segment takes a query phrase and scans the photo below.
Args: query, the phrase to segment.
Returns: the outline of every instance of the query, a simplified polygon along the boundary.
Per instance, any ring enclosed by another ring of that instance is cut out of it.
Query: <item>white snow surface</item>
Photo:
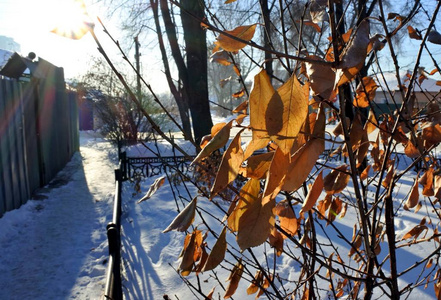
[[[6,213],[0,220],[0,299],[103,299],[108,256],[106,225],[112,218],[115,185],[114,170],[117,166],[117,154],[114,146],[89,132],[81,132],[81,148],[51,184],[39,191],[39,200],[30,200],[19,209]],[[175,199],[167,181],[148,201],[136,204],[156,178],[152,177],[142,181],[142,193],[134,194],[133,184],[128,182],[123,185],[122,226],[123,291],[125,299],[162,299],[165,293],[172,299],[203,299],[198,295],[194,295],[184,283],[175,270],[179,266],[178,258],[183,245],[185,233],[176,232],[162,233],[177,214]],[[418,248],[399,250],[403,270],[434,249]],[[397,235],[401,236],[421,220],[421,216],[410,213],[406,213],[396,220]],[[278,259],[278,273],[285,278],[298,278],[299,267],[291,259]],[[223,297],[223,291],[210,275],[202,273],[200,279],[204,292],[208,293],[217,284],[214,300]],[[351,238],[354,219],[349,212],[346,217],[335,221],[342,231]],[[433,286],[426,289],[421,288],[411,294],[411,299],[434,299]],[[249,283],[242,280],[233,299],[254,299],[256,295],[246,295],[246,288]],[[177,198],[186,200],[179,203],[181,209],[192,198],[183,187]],[[213,209],[213,204],[201,197],[197,204],[207,210]],[[230,271],[217,267],[216,272],[223,283]],[[264,260],[263,250],[271,251],[266,245],[255,248],[258,258]],[[414,179],[410,173],[408,185],[402,187],[399,193],[406,194]],[[210,221],[213,230],[220,234],[221,226],[214,221]],[[412,272],[402,278],[411,282],[416,275]],[[202,222],[197,217],[194,222],[195,227]],[[234,237],[228,234],[231,244],[235,244]],[[196,283],[194,275],[189,275],[189,280]],[[206,241],[211,247],[214,243],[212,238]],[[401,287],[406,286],[406,282],[399,281]],[[327,227],[326,232],[332,235],[332,231]],[[139,151],[131,148],[132,153]],[[349,249],[342,249],[344,254]]]

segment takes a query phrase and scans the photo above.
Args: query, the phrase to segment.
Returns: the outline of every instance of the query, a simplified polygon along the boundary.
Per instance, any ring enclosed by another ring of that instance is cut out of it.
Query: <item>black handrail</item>
[[[105,290],[104,299],[121,300],[123,299],[122,291],[121,274],[120,266],[121,264],[121,256],[120,252],[121,248],[121,224],[120,220],[121,214],[121,193],[122,189],[123,173],[121,169],[121,161],[119,167],[119,168],[115,170],[115,196],[112,221],[107,226],[107,233],[109,248],[109,257]]]

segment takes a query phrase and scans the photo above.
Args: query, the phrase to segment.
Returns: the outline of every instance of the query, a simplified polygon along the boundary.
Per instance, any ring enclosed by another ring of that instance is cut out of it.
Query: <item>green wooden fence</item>
[[[24,82],[0,77],[0,162],[1,166],[0,179],[0,217],[6,212],[19,207],[32,197],[33,191],[47,184],[65,165],[79,148],[78,114],[77,99],[76,93],[67,91],[65,87],[63,69],[54,66],[47,62],[43,61],[38,63],[38,69],[28,82]]]

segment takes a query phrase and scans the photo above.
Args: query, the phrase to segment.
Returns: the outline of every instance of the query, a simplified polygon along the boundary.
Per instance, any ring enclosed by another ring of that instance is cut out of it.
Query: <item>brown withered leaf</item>
[[[314,96],[319,96],[324,99],[328,99],[331,94],[334,85],[335,77],[335,73],[331,66],[321,64],[312,62],[306,62],[305,65],[306,69],[306,73],[309,79],[310,85],[312,91]],[[322,60],[319,56],[310,55],[309,58],[317,60]]]
[[[334,198],[330,206],[327,219],[328,219],[327,224],[328,225],[334,221],[337,215],[339,215],[341,211],[342,213],[343,207],[343,202],[338,198],[340,197],[335,197],[337,198]]]
[[[424,186],[423,187],[422,195],[427,196],[433,196],[434,194],[433,183],[434,185],[434,171],[433,167],[429,167],[423,175],[419,180],[419,183]]]
[[[367,165],[365,169],[364,169],[360,175],[360,179],[362,180],[366,180],[368,177],[369,172],[371,168],[371,167],[370,163],[369,165]]]
[[[229,280],[229,284],[224,295],[224,299],[230,298],[236,291],[240,280],[242,276],[244,267],[241,260],[239,260],[233,268],[227,280],[228,282]]]
[[[199,153],[196,157],[192,162],[191,165],[192,165],[200,161],[204,158],[208,156],[214,151],[222,147],[228,142],[230,134],[230,131],[232,127],[232,124],[234,120],[232,120],[225,125],[219,131],[206,145]]]
[[[267,175],[265,183],[262,201],[264,205],[274,199],[280,191],[285,179],[288,170],[290,159],[290,155],[283,153],[278,147],[274,153]]]
[[[324,150],[324,140],[315,138],[310,140],[300,149],[294,154],[289,165],[287,174],[281,190],[290,191],[296,191],[303,183],[307,178],[312,169],[317,161],[320,155]]]
[[[438,124],[432,122],[428,122],[422,125],[422,137],[425,149],[426,148],[427,149],[434,145],[435,145],[441,142],[441,126]]]
[[[390,164],[388,168],[388,170],[384,179],[382,183],[382,186],[386,188],[388,188],[393,178],[394,172],[394,164]]]
[[[245,93],[243,89],[233,94],[232,95],[233,98],[238,98],[243,97]]]
[[[243,121],[248,115],[243,113],[241,114],[239,114],[236,118],[236,120],[235,118],[237,124],[240,125],[241,125]]]
[[[249,157],[247,161],[247,165],[245,169],[246,171],[244,175],[244,176],[249,178],[264,179],[266,176],[270,166],[272,159],[274,155],[274,152],[269,152],[261,154],[260,154]]]
[[[149,189],[145,195],[137,202],[138,204],[151,198],[164,183],[166,177],[164,176],[160,176],[162,177],[157,178],[152,185],[150,185]]]
[[[367,55],[367,49],[370,42],[369,33],[370,35],[370,27],[368,19],[364,19],[359,25],[356,30],[352,38],[348,43],[342,53],[339,65],[337,66],[337,70],[335,79],[334,90],[353,79],[363,66]]]
[[[333,170],[327,175],[324,178],[324,190],[325,190],[327,194],[329,194],[333,195],[342,191],[347,185],[349,181],[350,177],[350,176],[347,172],[347,165],[343,165]]]
[[[434,175],[434,195],[436,199],[440,200],[441,198],[441,175]]]
[[[378,87],[378,86],[375,81],[371,76],[367,76],[362,78],[362,80],[358,85],[356,91],[356,95],[352,104],[356,107],[362,108],[366,108],[369,107],[369,103],[375,98],[375,93]]]
[[[412,187],[408,197],[403,207],[406,210],[408,210],[415,207],[418,204],[419,200],[418,180],[418,174],[417,177]]]
[[[203,272],[215,269],[223,260],[225,256],[225,253],[227,249],[226,234],[226,227],[224,227],[215,244],[212,249],[212,250],[207,259],[202,269],[202,273]]]
[[[409,139],[405,147],[404,152],[409,158],[416,158],[420,156],[421,155],[420,151],[416,148],[412,141]]]
[[[224,50],[222,50],[211,54],[210,57],[210,62],[215,62],[225,66],[231,65],[232,63],[229,56],[228,52]]]
[[[232,112],[235,113],[240,113],[245,111],[246,114],[246,109],[247,111],[249,101],[247,100],[246,100],[244,101],[235,108]]]
[[[225,50],[231,52],[239,51],[247,45],[242,42],[229,37],[221,33],[217,38],[215,43]],[[225,31],[225,33],[240,39],[244,41],[249,42],[253,38],[257,24],[248,25],[236,27],[236,28],[230,31]]]
[[[246,202],[243,208],[243,211],[239,219],[238,226],[237,243],[242,251],[252,247],[258,246],[264,243],[270,235],[271,228],[275,226],[275,219],[273,211],[275,204],[274,200],[262,205],[261,197],[250,197],[250,201]]]
[[[269,238],[269,243],[276,251],[276,255],[279,256],[283,253],[283,249],[284,235],[279,232],[274,226],[271,230],[271,232]]]
[[[195,263],[198,259],[200,254],[200,247],[203,241],[202,231],[198,230],[194,230],[191,234],[188,234],[184,243],[184,248],[182,252],[182,259],[178,269],[182,276],[188,276],[191,272]]]
[[[197,204],[197,197],[195,197],[175,218],[170,224],[163,232],[164,233],[174,230],[182,232],[186,231],[194,220],[195,212]]]
[[[265,140],[264,144],[266,145],[269,141],[268,133],[266,128],[265,117],[264,113],[267,109],[270,100],[275,91],[271,83],[268,75],[265,70],[261,70],[254,78],[253,88],[250,94],[249,102],[250,116],[250,125],[252,129],[253,142],[264,139]]]
[[[247,289],[247,294],[250,295],[256,293],[259,289],[263,282],[263,274],[261,270],[257,270],[253,280],[252,281]]]
[[[300,211],[300,213],[306,212],[313,208],[313,207],[317,201],[324,187],[324,184],[322,172],[320,172],[318,176],[317,176],[304,201],[302,207]]]
[[[372,109],[371,111],[370,109],[368,119],[365,124],[364,127],[368,135],[374,131],[377,127],[378,125],[376,117]]]
[[[240,168],[243,161],[243,157],[244,153],[241,144],[241,136],[240,136],[244,129],[241,129],[236,135],[224,153],[217,173],[215,181],[211,190],[211,194],[210,199],[211,199],[221,191],[228,186],[228,184],[235,180],[239,173]]]
[[[234,210],[230,215],[228,219],[228,225],[232,231],[237,232],[239,229],[239,220],[245,210],[245,206],[256,201],[260,199],[259,195],[260,191],[260,181],[256,179],[250,179],[241,189],[239,192],[239,199],[237,204]]]
[[[414,238],[415,241],[421,233],[428,230],[428,228],[426,225],[422,225],[420,224],[414,227],[402,237],[402,240],[405,240],[410,238]]]
[[[370,38],[370,42],[368,46],[367,52],[368,54],[372,51],[377,52],[375,51],[380,51],[384,48],[386,41],[385,37],[381,34],[376,34]]]
[[[313,27],[319,34],[321,31],[321,27],[316,23],[310,20],[303,20],[303,25],[309,26]],[[300,20],[296,20],[296,23],[300,23],[301,22]]]
[[[238,0],[227,0],[223,3],[225,4],[229,4],[237,1]]]
[[[276,206],[274,210],[275,214],[278,216],[280,223],[280,227],[291,236],[292,236],[297,232],[298,228],[298,221],[294,211],[289,204],[285,201],[280,201]],[[287,238],[287,236],[283,235],[283,238]]]
[[[294,73],[272,96],[268,104],[266,111],[264,111],[265,117],[266,128],[270,137],[275,141],[283,153],[290,153],[296,138],[305,120],[308,113],[309,85],[307,84],[302,86]]]
[[[409,36],[411,39],[422,40],[422,37],[419,31],[415,30],[412,26],[409,25],[407,28]]]

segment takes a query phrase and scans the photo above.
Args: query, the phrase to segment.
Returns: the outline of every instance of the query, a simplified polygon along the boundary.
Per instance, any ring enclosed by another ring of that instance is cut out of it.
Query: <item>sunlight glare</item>
[[[94,24],[90,17],[87,13],[84,1],[80,0],[65,0],[59,2],[57,12],[57,18],[56,22],[57,26],[52,32],[65,37],[72,39],[79,39],[83,37],[87,32],[93,29]]]

